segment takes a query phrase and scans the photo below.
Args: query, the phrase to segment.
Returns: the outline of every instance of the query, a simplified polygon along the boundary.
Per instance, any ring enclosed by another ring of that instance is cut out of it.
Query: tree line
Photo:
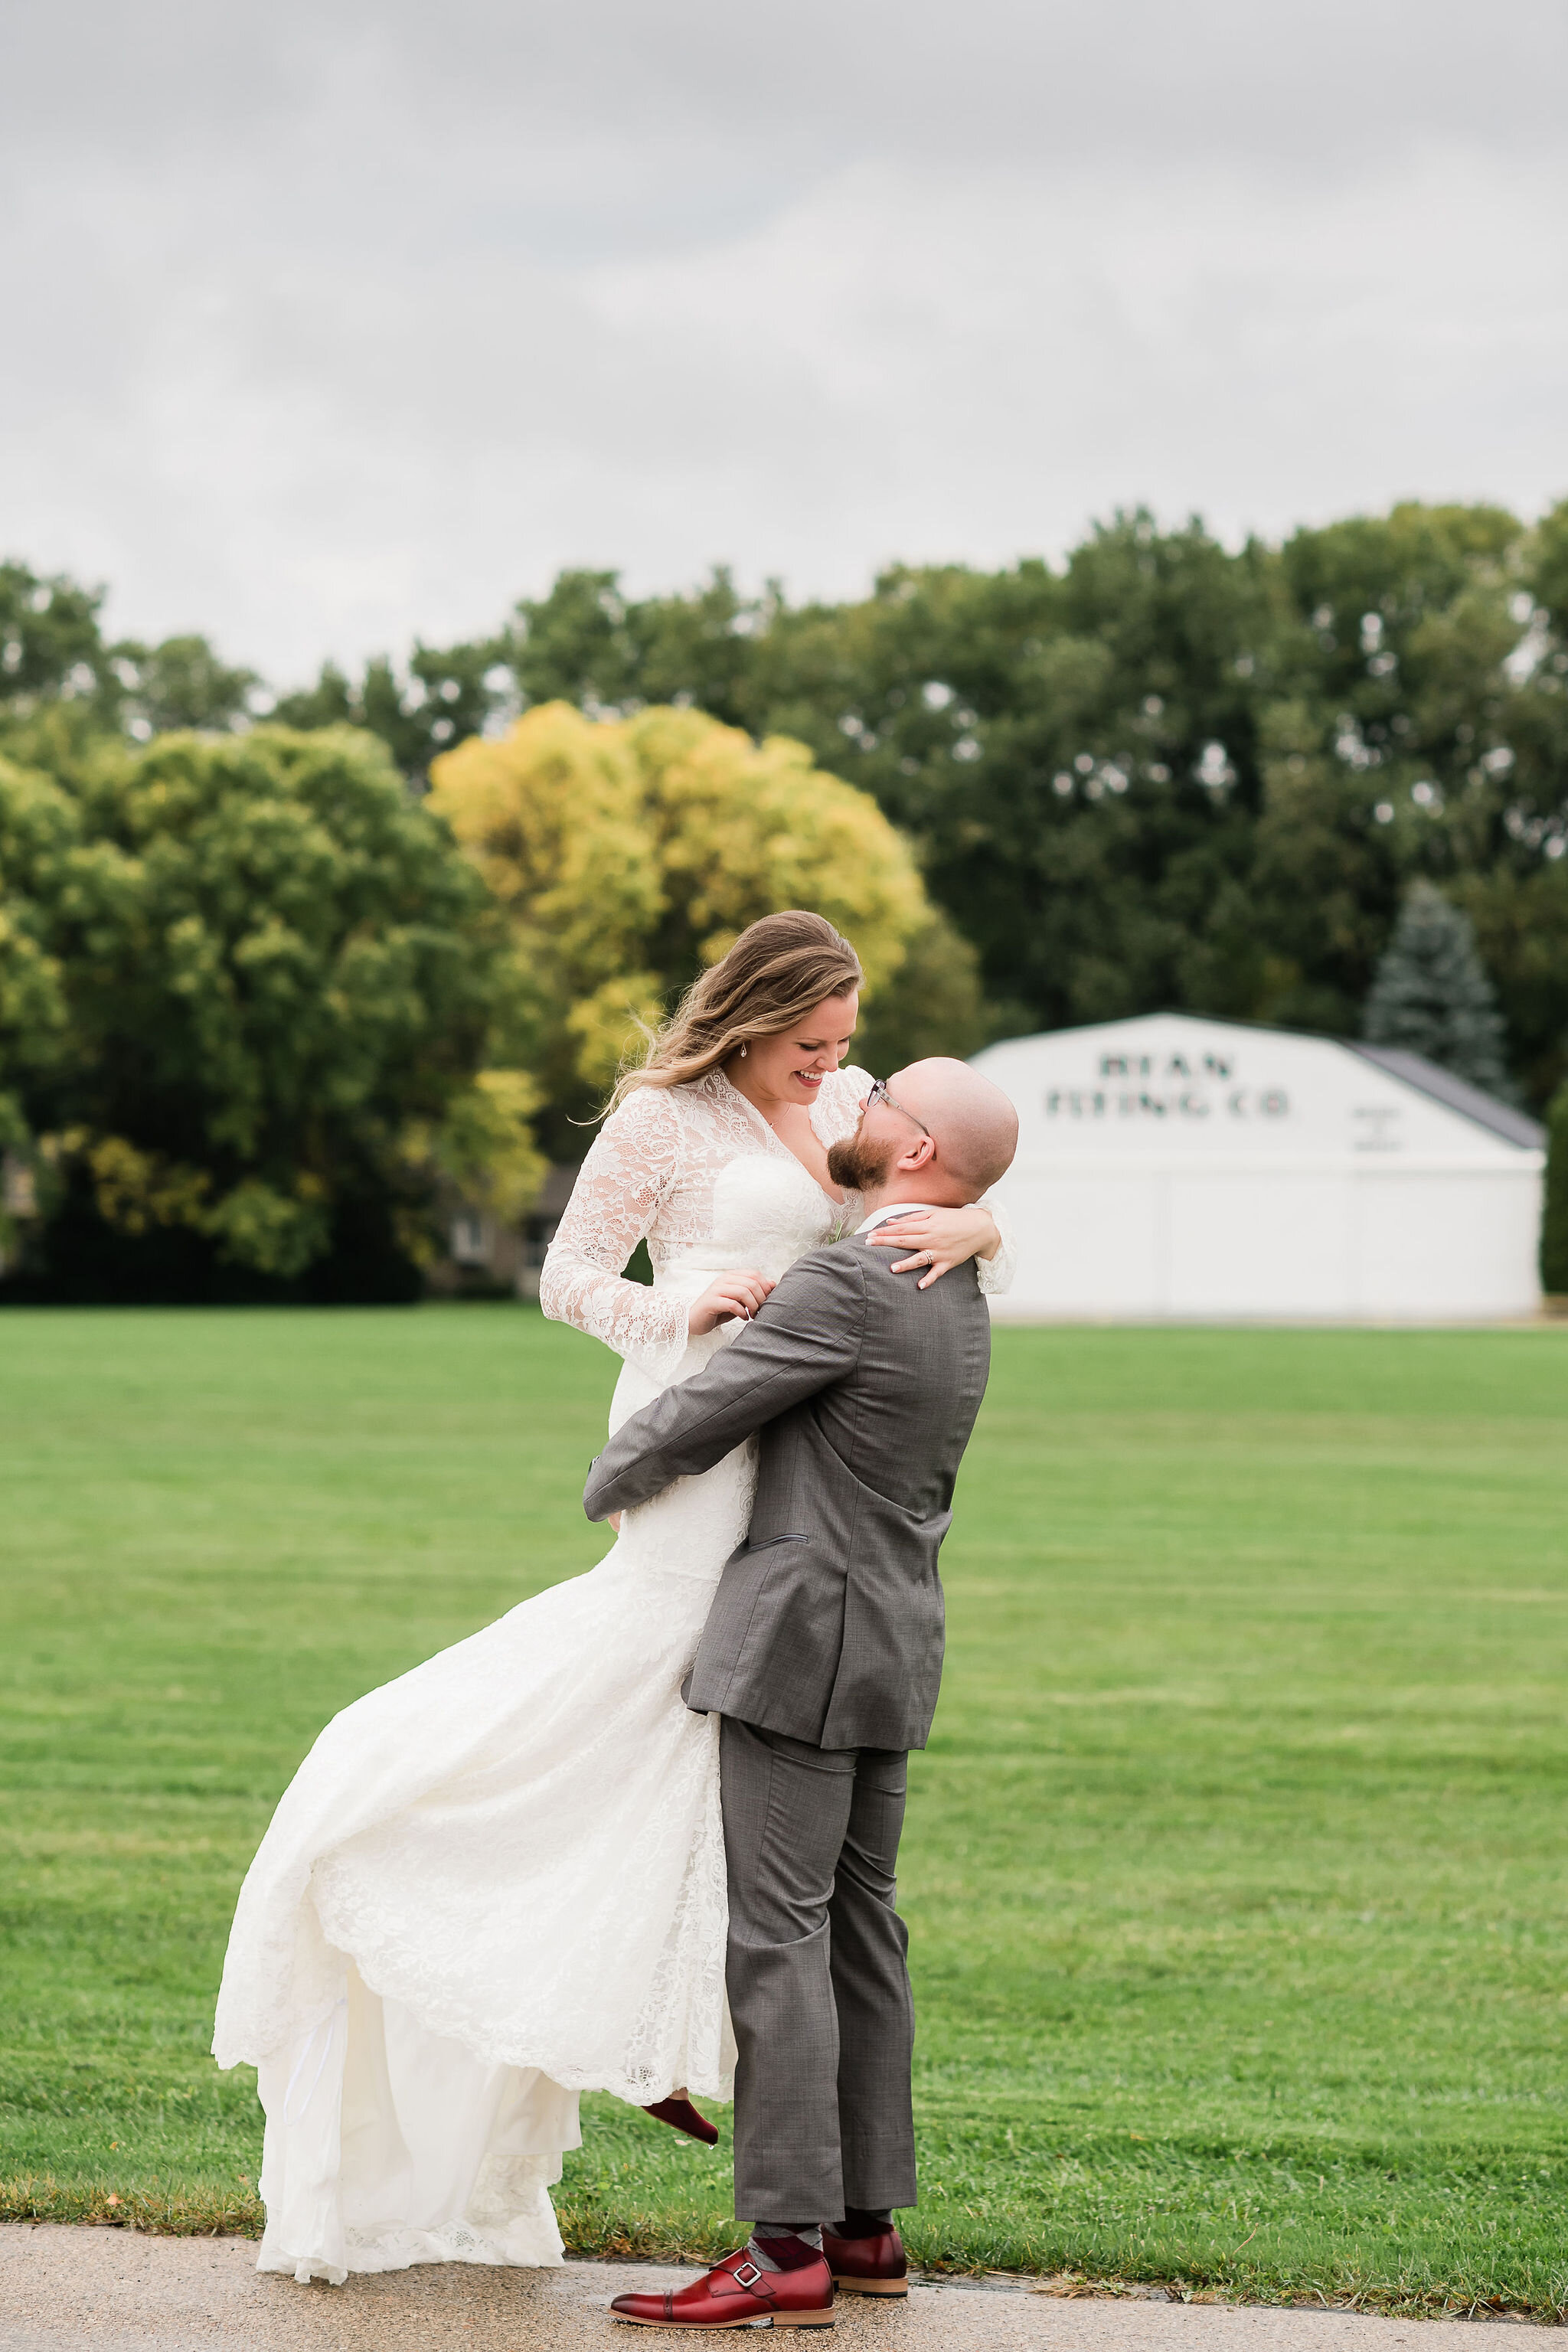
[[[1226,550],[1196,522],[1164,531],[1142,512],[1115,516],[1055,565],[892,567],[862,599],[793,604],[777,586],[747,595],[723,570],[690,593],[633,597],[613,572],[573,571],[514,609],[489,637],[322,671],[311,687],[279,693],[193,635],[150,646],[107,641],[97,593],[16,564],[0,567],[0,751],[100,822],[75,775],[174,757],[170,737],[196,730],[205,760],[258,758],[261,744],[334,743],[348,764],[377,756],[404,781],[397,809],[488,884],[467,918],[475,939],[501,914],[492,986],[512,998],[478,1045],[453,1013],[435,1020],[470,1074],[510,1067],[532,1088],[531,1133],[557,1157],[582,1148],[584,1119],[632,1005],[646,1017],[766,887],[765,824],[754,823],[735,856],[759,859],[763,883],[718,893],[729,911],[706,920],[695,876],[709,851],[670,848],[675,817],[742,843],[701,797],[649,778],[649,751],[672,711],[720,723],[735,809],[779,807],[780,775],[840,780],[875,805],[910,864],[911,887],[871,1012],[884,1054],[910,1042],[968,1051],[987,1037],[1166,1007],[1343,1034],[1391,1019],[1397,1035],[1544,1110],[1568,1066],[1568,502],[1531,527],[1496,507],[1413,505]],[[563,837],[605,824],[600,737],[638,776],[625,875],[653,877],[652,903],[627,927],[585,916],[570,953],[542,945],[527,882],[498,899],[496,856],[458,826],[447,772],[552,711]],[[1454,975],[1464,1003],[1421,1009],[1422,986],[1377,976],[1404,917],[1405,948]],[[573,750],[563,704],[589,725]],[[0,877],[9,888],[14,853],[0,839]]]
[[[437,760],[416,794],[373,731],[342,725],[170,730],[141,742],[107,732],[83,690],[16,722],[0,766],[0,1297],[26,1298],[378,1299],[415,1297],[456,1211],[481,1209],[515,1226],[530,1209],[551,1155],[580,1157],[622,1059],[693,973],[763,912],[796,902],[818,907],[857,940],[873,1001],[868,1028],[929,1044],[978,1020],[973,961],[929,902],[910,847],[867,794],[816,768],[802,745],[752,739],[697,711],[666,708],[599,721],[562,702],[534,706],[500,739],[473,735]],[[942,982],[933,1012],[920,993],[934,971]]]

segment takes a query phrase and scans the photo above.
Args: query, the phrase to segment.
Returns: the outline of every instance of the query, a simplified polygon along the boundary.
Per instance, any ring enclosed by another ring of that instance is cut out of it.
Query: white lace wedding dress
[[[579,2139],[578,2093],[602,2089],[641,2106],[686,2084],[697,2097],[729,2098],[734,2062],[723,1988],[726,1901],[714,1719],[689,1713],[679,1696],[722,1564],[746,1531],[755,1473],[755,1441],[630,1514],[601,1566],[528,1600],[495,1623],[353,1704],[327,1726],[285,1794],[240,1892],[217,2008],[214,2048],[219,2066],[255,2063],[267,2122],[260,2189],[268,2217],[258,2267],[332,2280],[432,2260],[547,2265],[563,2258],[548,2189]],[[689,1339],[687,1308],[716,1272],[751,1265],[775,1276],[847,1219],[727,1079],[716,1073],[690,1087],[636,1090],[595,1141],[546,1263],[541,1294],[545,1311],[604,1339],[624,1358],[610,1427],[707,1360],[727,1334]],[[825,1143],[852,1130],[868,1077],[849,1068],[825,1080],[812,1119]],[[655,1268],[653,1288],[623,1280],[621,1269],[644,1236]],[[988,1290],[1011,1278],[1007,1249],[979,1273]]]

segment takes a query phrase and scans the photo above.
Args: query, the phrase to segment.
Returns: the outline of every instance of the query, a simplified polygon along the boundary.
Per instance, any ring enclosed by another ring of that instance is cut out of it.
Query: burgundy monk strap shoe
[[[688,2098],[675,2096],[645,2106],[642,2111],[705,2145],[715,2146],[719,2137],[717,2127],[699,2112]]]
[[[610,2305],[611,2315],[619,2320],[657,2327],[710,2330],[764,2326],[829,2326],[834,2324],[833,2282],[826,2258],[790,2270],[766,2271],[744,2248],[679,2292],[622,2294]]]
[[[909,2290],[907,2257],[898,2229],[891,2227],[869,2238],[839,2237],[825,2227],[823,2232],[824,2254],[837,2287],[849,2293],[896,2297],[907,2296]]]

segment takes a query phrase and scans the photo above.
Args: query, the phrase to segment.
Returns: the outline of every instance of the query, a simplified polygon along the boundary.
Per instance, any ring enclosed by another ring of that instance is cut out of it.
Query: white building
[[[1008,1041],[979,1054],[974,1064],[1009,1094],[1021,1117],[1017,1161],[999,1190],[1019,1230],[1020,1263],[1015,1286],[994,1307],[1006,1319],[1310,1318],[1409,1322],[1525,1316],[1536,1310],[1544,1133],[1531,1119],[1413,1055],[1260,1027],[1165,1013]]]

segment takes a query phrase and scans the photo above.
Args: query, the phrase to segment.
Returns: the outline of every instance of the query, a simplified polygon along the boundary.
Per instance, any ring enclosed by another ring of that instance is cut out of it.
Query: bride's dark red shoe
[[[689,2099],[682,2096],[672,2096],[645,2107],[642,2111],[707,2146],[716,2145],[719,2136],[717,2128],[694,2107]]]

